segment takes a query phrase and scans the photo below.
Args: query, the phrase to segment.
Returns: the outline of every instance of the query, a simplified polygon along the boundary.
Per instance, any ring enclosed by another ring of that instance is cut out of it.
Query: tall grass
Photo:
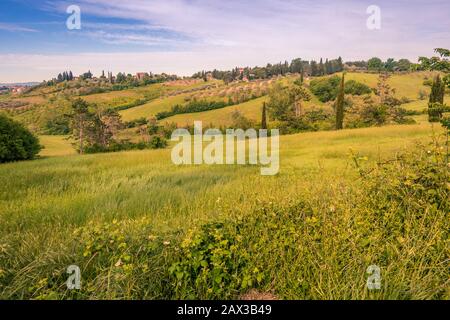
[[[384,167],[376,168],[369,180],[362,179],[360,170],[374,168],[374,163],[393,158],[415,145],[416,140],[428,142],[431,132],[428,124],[300,134],[281,138],[281,171],[278,177],[262,177],[255,166],[174,166],[170,159],[170,150],[137,151],[112,154],[49,158],[0,166],[0,297],[5,298],[45,299],[166,298],[192,297],[207,298],[234,298],[252,288],[273,292],[280,298],[342,299],[391,298],[448,298],[448,276],[445,238],[448,227],[448,206],[442,186],[430,188],[437,193],[428,195],[427,185],[421,183],[404,184],[415,179],[409,175],[428,176],[434,167],[426,165],[432,156],[420,154],[405,162],[397,161],[383,174]],[[186,253],[203,251],[202,242],[209,238],[218,264],[223,263],[225,276],[210,278],[207,270],[213,270],[211,252],[206,252],[206,261],[199,270]],[[378,264],[382,269],[383,289],[379,292],[369,292],[364,288],[368,264]],[[74,264],[80,266],[82,273],[82,291],[68,291],[65,286],[66,267]],[[440,198],[440,207],[429,201],[430,197]],[[434,184],[442,183],[442,177],[438,175]],[[200,239],[196,245],[191,244],[194,239]]]

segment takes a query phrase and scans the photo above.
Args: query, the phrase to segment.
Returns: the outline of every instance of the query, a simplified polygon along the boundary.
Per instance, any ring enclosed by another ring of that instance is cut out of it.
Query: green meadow
[[[430,124],[424,111],[428,101],[419,97],[420,89],[429,94],[430,88],[423,85],[424,79],[432,77],[431,73],[394,74],[389,80],[397,98],[407,98],[402,106],[413,113],[415,123],[333,131],[304,132],[280,137],[280,173],[275,176],[262,176],[258,165],[173,165],[171,158],[172,143],[165,149],[82,155],[76,153],[69,135],[39,135],[43,147],[37,160],[0,164],[0,299],[242,299],[245,294],[270,295],[277,299],[449,299],[448,243],[450,192],[444,130],[439,124]],[[224,100],[236,92],[259,90],[259,85],[243,83],[227,85],[216,80],[207,87],[201,82],[168,86],[156,84],[133,89],[93,94],[83,98],[101,107],[108,105],[115,107],[143,98],[139,105],[120,111],[123,121],[152,117],[190,99]],[[180,114],[161,120],[160,124],[171,123],[183,126],[202,120],[204,125],[227,126],[232,123],[232,114],[235,110],[256,123],[260,121],[262,104],[269,98],[264,95],[243,103],[204,112]],[[44,88],[41,92],[11,100],[28,99],[32,106],[8,113],[32,128],[36,128],[47,120],[50,113],[64,111],[68,102]],[[81,267],[81,290],[67,290],[67,269],[70,265]],[[380,266],[381,290],[367,290],[367,268],[372,265]],[[347,73],[347,80],[356,80],[376,89],[379,75],[367,73]],[[311,101],[303,103],[305,107],[332,108],[312,95]],[[131,140],[139,140],[138,128],[129,128],[119,133]],[[294,78],[283,78],[278,80],[287,83]]]
[[[388,237],[381,230],[366,225],[375,218],[370,208],[364,208],[367,183],[361,178],[360,171],[416,148],[418,143],[425,145],[443,133],[440,127],[422,124],[300,134],[281,137],[281,173],[274,177],[261,177],[258,166],[174,166],[170,159],[170,149],[80,156],[70,154],[69,142],[62,137],[42,137],[41,141],[46,145],[40,160],[0,165],[1,186],[0,212],[0,297],[5,298],[59,299],[64,298],[235,298],[252,288],[275,294],[278,298],[345,299],[443,298],[448,282],[444,248],[435,246],[448,221],[430,217],[404,216],[411,229]],[[202,274],[192,284],[190,277],[196,272],[182,264],[195,259],[188,252],[207,256],[201,245],[203,237],[209,238],[218,267],[228,271],[232,279],[214,278],[211,286],[208,274]],[[386,281],[382,291],[370,292],[365,288],[365,268],[371,264],[381,265]],[[82,268],[83,289],[75,295],[65,288],[65,269],[72,263]],[[385,219],[395,228],[401,226],[387,211]],[[230,220],[228,231],[219,224]],[[428,215],[435,214],[431,206],[426,206]],[[237,248],[250,251],[236,255]],[[244,240],[230,246],[227,241]]]

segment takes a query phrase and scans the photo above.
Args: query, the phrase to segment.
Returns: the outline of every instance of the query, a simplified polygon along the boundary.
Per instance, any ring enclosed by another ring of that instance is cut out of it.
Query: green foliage
[[[327,102],[336,99],[341,78],[337,76],[333,76],[326,78],[320,79],[316,79],[312,80],[310,84],[310,88],[313,94],[318,97],[321,102]]]
[[[444,100],[445,92],[445,83],[441,79],[439,75],[434,79],[429,100],[428,109],[429,118],[429,122],[439,122],[442,117],[443,113],[445,110]]]
[[[181,251],[180,259],[169,268],[169,272],[172,276],[175,296],[176,299],[231,299],[241,291],[254,286],[263,280],[264,275],[256,268],[251,269],[249,262],[251,258],[248,253],[240,251],[242,238],[237,232],[241,226],[234,224],[231,229],[226,227],[221,223],[210,223],[202,226],[200,231],[188,234],[181,244]]]
[[[340,130],[343,129],[344,113],[344,108],[345,88],[345,82],[344,77],[345,79],[345,74],[343,74],[342,77],[338,95],[336,101],[335,107],[336,113],[336,130]]]
[[[321,102],[326,102],[330,101],[335,100],[337,96],[339,91],[339,86],[342,79],[338,76],[327,77],[329,78],[316,79],[312,80],[310,84],[310,88],[314,95],[318,97]],[[368,86],[362,83],[358,82],[354,80],[350,80],[345,83],[345,94],[354,95],[360,95],[369,94],[373,91]]]
[[[368,64],[368,69],[372,71],[380,71],[383,69],[384,65],[381,59],[377,57],[372,57],[374,58],[369,59]]]
[[[0,163],[15,161],[34,159],[41,149],[38,139],[27,129],[21,124],[5,116],[0,114]]]
[[[148,121],[146,118],[142,117],[135,120],[129,121],[124,123],[124,127],[127,128],[134,128],[145,125],[149,122]]]
[[[133,143],[128,141],[119,142],[115,141],[111,142],[108,146],[104,146],[99,144],[93,144],[85,147],[84,152],[87,154],[104,153],[126,151],[133,150],[156,149],[161,149],[167,147],[167,141],[163,138],[159,136],[154,136],[148,143],[144,142]]]
[[[48,120],[46,124],[45,125],[45,133],[49,135],[66,135],[70,133],[71,131],[69,118],[63,115],[62,116],[58,116],[52,119]]]
[[[299,116],[301,112],[301,102],[310,100],[310,95],[304,87],[296,85],[290,85],[285,87],[280,84],[275,84],[269,94],[269,100],[267,104],[268,111],[273,119],[283,121],[291,121]]]
[[[227,221],[203,225],[198,231],[189,233],[182,242],[179,260],[169,268],[176,299],[220,299],[233,298],[250,287],[267,291],[275,285],[281,298],[311,299],[348,298],[358,292],[356,296],[372,299],[391,297],[397,299],[413,299],[418,298],[441,299],[446,296],[446,280],[448,275],[445,265],[431,268],[426,266],[441,264],[445,259],[445,240],[448,235],[448,221],[446,217],[450,209],[448,181],[450,177],[440,146],[426,152],[420,151],[407,154],[369,168],[364,168],[361,162],[366,158],[354,155],[356,167],[362,179],[359,192],[335,192],[331,195],[313,199],[292,199],[285,204],[260,201],[257,211],[243,213]],[[377,264],[384,270],[382,287],[380,291],[370,293],[366,291],[365,278],[361,276],[369,264]],[[315,289],[326,283],[331,284],[323,293]]]
[[[345,83],[345,94],[358,95],[370,94],[372,93],[372,89],[364,83],[358,82],[354,80],[350,80]]]
[[[261,129],[265,129],[269,128],[267,126],[267,115],[266,106],[266,102],[263,103],[262,112]]]
[[[183,106],[179,105],[174,106],[170,111],[160,112],[155,116],[157,120],[161,120],[172,116],[177,114],[194,113],[223,108],[234,104],[233,102],[229,102],[229,103],[221,101],[216,102],[212,101],[211,102],[203,100],[201,101],[194,100]]]

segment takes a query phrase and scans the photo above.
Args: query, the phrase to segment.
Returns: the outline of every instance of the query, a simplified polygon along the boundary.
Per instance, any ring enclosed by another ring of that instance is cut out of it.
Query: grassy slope
[[[219,220],[225,207],[245,213],[257,208],[260,200],[285,201],[303,190],[314,190],[326,181],[334,185],[345,185],[356,188],[358,179],[349,156],[350,150],[362,156],[367,156],[370,162],[391,157],[398,151],[408,149],[417,141],[426,141],[431,133],[430,125],[425,123],[419,125],[395,126],[326,132],[307,133],[281,137],[281,166],[280,175],[276,177],[262,177],[257,166],[174,166],[170,159],[170,149],[81,156],[58,157],[1,165],[0,172],[3,181],[0,185],[0,237],[3,246],[14,248],[14,262],[17,278],[14,286],[19,290],[25,290],[22,283],[24,270],[33,277],[45,278],[51,270],[65,268],[75,241],[73,230],[78,227],[89,226],[99,222],[126,221],[147,217],[152,233],[157,235],[170,230],[185,230],[198,226],[201,222]],[[65,148],[58,142],[45,137],[42,143],[52,145],[48,153],[64,153]],[[288,289],[287,296],[295,297],[295,289],[284,282]]]
[[[231,124],[231,114],[233,110],[239,110],[248,118],[259,121],[261,114],[261,106],[263,99],[257,99],[257,100],[231,107],[199,113],[177,115],[164,120],[164,122],[174,122],[181,126],[192,123],[195,120],[199,120],[209,124],[211,123],[218,126]],[[394,75],[387,81],[396,91],[395,95],[399,98],[406,97],[414,101],[404,106],[408,109],[416,109],[418,105],[422,106],[427,104],[426,100],[420,101],[418,97],[419,90],[423,90],[429,94],[430,88],[423,85],[423,80],[426,75],[430,77],[430,73],[416,73],[400,75]],[[360,73],[347,73],[346,80],[355,80],[366,84],[372,88],[376,88],[378,78],[378,74]],[[309,106],[314,105],[319,106],[324,105],[312,94],[312,100],[304,105]],[[132,108],[126,115],[133,114]],[[166,108],[167,106],[161,104],[161,108]],[[157,108],[153,104],[151,108]],[[161,102],[155,102],[156,105]],[[139,114],[144,116],[144,113]]]
[[[232,120],[231,114],[236,110],[240,111],[243,115],[253,120],[258,120],[261,116],[261,111],[262,103],[267,100],[266,96],[261,98],[256,99],[240,104],[220,109],[196,113],[184,114],[176,115],[163,120],[162,122],[175,122],[179,126],[191,125],[195,121],[203,121],[204,124],[209,124],[211,123],[217,126],[224,126],[230,124]]]
[[[128,121],[144,117],[145,118],[149,118],[155,115],[160,112],[170,110],[171,107],[175,105],[184,103],[184,99],[189,95],[185,94],[164,98],[160,98],[143,105],[126,110],[120,112],[124,121]]]
[[[44,225],[55,225],[72,223],[83,225],[92,220],[109,220],[115,217],[131,217],[149,215],[155,218],[155,224],[189,225],[194,221],[185,218],[211,217],[210,209],[217,197],[223,196],[231,201],[241,193],[246,194],[252,191],[244,188],[250,178],[263,184],[268,192],[278,193],[270,183],[294,173],[298,178],[304,174],[313,175],[317,182],[321,181],[322,174],[328,172],[338,173],[349,165],[348,154],[350,148],[373,160],[390,155],[395,151],[405,148],[417,139],[426,139],[431,133],[430,124],[358,129],[339,132],[321,132],[300,134],[281,137],[281,178],[261,178],[257,167],[209,166],[190,166],[176,167],[170,161],[170,150],[130,152],[81,156],[48,158],[35,161],[0,165],[0,174],[5,182],[0,186],[2,230],[18,230],[19,225],[26,230],[37,231]],[[42,155],[71,154],[60,137],[44,137],[41,142],[48,147]]]
[[[66,136],[39,136],[40,144],[44,146],[39,155],[43,157],[47,157],[64,156],[77,154],[71,143]]]

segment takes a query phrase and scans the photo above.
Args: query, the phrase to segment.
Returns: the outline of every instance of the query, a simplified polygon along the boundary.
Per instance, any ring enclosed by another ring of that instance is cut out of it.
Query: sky
[[[374,56],[382,58],[407,58],[415,62],[419,56],[432,56],[434,48],[441,47],[450,48],[450,0],[444,0],[266,0],[65,0],[0,0],[0,82],[16,82],[39,81],[53,78],[62,71],[72,70],[76,75],[90,70],[97,75],[103,70],[107,71],[132,73],[141,72],[168,73],[188,76],[200,70],[229,69],[236,67],[261,65],[299,58],[307,60],[342,56],[345,61],[368,59]],[[66,23],[72,14],[67,12],[67,8],[73,4],[80,8],[81,29],[68,29]],[[373,12],[366,11],[373,4],[380,9],[380,28],[367,28],[367,20],[373,21]]]

